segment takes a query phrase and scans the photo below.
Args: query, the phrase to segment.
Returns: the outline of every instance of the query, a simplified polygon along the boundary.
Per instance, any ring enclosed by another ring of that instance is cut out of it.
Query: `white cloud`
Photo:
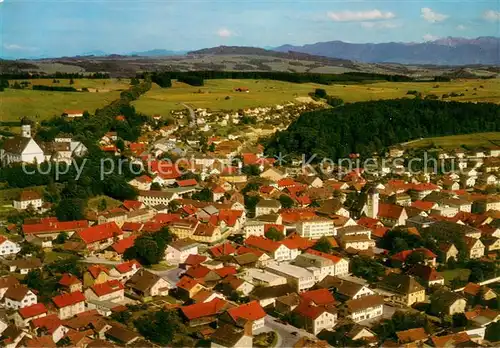
[[[327,16],[334,21],[345,22],[363,21],[384,20],[395,18],[395,14],[391,12],[383,12],[379,10],[375,9],[368,11],[362,11],[356,12],[352,11],[332,12],[328,12]]]
[[[427,42],[432,41],[434,41],[440,38],[437,36],[435,36],[431,34],[427,34],[423,36],[423,40]]]
[[[485,20],[492,21],[500,21],[500,11],[488,10],[484,12],[483,17]]]
[[[220,37],[227,38],[233,36],[233,33],[229,30],[226,28],[222,28],[218,30],[217,35]]]
[[[4,49],[14,51],[34,51],[37,49],[34,47],[29,47],[23,46],[16,44],[5,44],[3,45]]]
[[[456,30],[463,31],[467,29],[467,27],[463,25],[457,25],[456,28]]]
[[[434,23],[443,21],[449,17],[450,16],[446,15],[435,12],[430,8],[421,8],[421,17],[425,20],[431,23]]]
[[[3,3],[4,1],[5,0],[0,0],[0,3]]]
[[[361,22],[361,26],[364,28],[371,29],[394,29],[400,27],[400,25],[395,23],[387,22]]]

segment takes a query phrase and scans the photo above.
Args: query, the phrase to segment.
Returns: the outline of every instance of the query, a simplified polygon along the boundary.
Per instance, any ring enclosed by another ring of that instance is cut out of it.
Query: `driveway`
[[[269,331],[274,331],[278,334],[278,338],[277,342],[276,347],[281,347],[285,348],[292,347],[297,342],[300,337],[305,336],[310,337],[316,339],[315,336],[305,331],[306,330],[299,329],[291,325],[287,325],[277,322],[275,318],[271,316],[267,315],[265,318],[265,326],[261,329],[255,333],[259,333]],[[291,334],[295,332],[297,334]]]
[[[174,285],[178,282],[180,277],[180,273],[184,272],[186,270],[179,268],[174,268],[167,270],[163,271],[159,271],[149,270],[151,272],[157,275],[166,280],[170,283]]]

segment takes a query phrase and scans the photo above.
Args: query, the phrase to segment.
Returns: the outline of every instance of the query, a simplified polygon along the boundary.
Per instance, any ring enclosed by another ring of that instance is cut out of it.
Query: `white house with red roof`
[[[298,306],[294,310],[293,312],[300,317],[301,326],[306,330],[316,335],[324,329],[330,330],[337,324],[337,311],[333,303],[317,304],[311,299],[302,297]],[[316,299],[318,296],[314,296]]]
[[[264,327],[266,314],[262,307],[258,301],[254,301],[229,309],[227,312],[231,318],[235,323],[239,321],[239,319],[244,319],[252,322],[252,330],[255,331],[263,327]]]
[[[119,226],[115,222],[111,222],[90,227],[76,233],[77,237],[86,244],[87,250],[91,251],[91,252],[103,250],[107,248],[117,241],[123,239],[123,233]]]
[[[61,318],[54,314],[46,316],[33,320],[30,325],[33,331],[37,332],[40,336],[42,332],[49,334],[52,338],[53,342],[57,343],[62,339],[69,330],[69,328],[65,326]]]
[[[11,308],[12,309],[18,309],[30,306],[37,303],[37,296],[28,288],[25,285],[18,284],[11,286],[7,289],[4,295],[4,305],[7,309]]]
[[[87,220],[82,220],[61,222],[56,219],[58,218],[49,218],[43,219],[40,223],[30,224],[23,224],[22,229],[25,236],[30,235],[34,235],[41,238],[48,238],[55,239],[59,234],[65,232],[71,237],[74,233],[87,228],[89,224]]]
[[[150,189],[153,179],[147,175],[142,175],[140,176],[135,178],[129,181],[128,183],[139,190],[143,190],[145,191],[150,190]]]
[[[113,279],[116,279],[124,283],[125,282],[131,278],[138,270],[142,268],[142,266],[135,260],[131,260],[117,265],[109,271],[109,277]]]
[[[82,291],[83,289],[83,285],[82,281],[75,276],[69,273],[65,273],[61,278],[58,283],[60,286],[68,292],[73,292]]]
[[[120,302],[124,300],[124,285],[120,281],[116,280],[111,280],[99,284],[95,284],[91,287],[85,290],[85,298],[89,301],[95,300],[96,301],[101,301]]]
[[[170,243],[167,247],[165,253],[165,260],[170,263],[175,264],[180,264],[185,262],[189,255],[194,254],[198,254],[198,250],[199,244],[195,241],[188,238],[183,239],[179,239]]]
[[[58,317],[62,320],[70,318],[76,315],[85,311],[85,297],[82,292],[78,291],[79,292],[67,293],[63,294],[53,297],[52,300],[57,310]]]
[[[13,317],[14,321],[18,327],[24,327],[28,325],[30,321],[43,317],[47,315],[48,311],[46,307],[43,303],[37,303],[27,307],[21,308],[15,313]]]
[[[325,253],[312,249],[308,249],[304,254],[298,256],[298,258],[301,256],[305,257],[305,259],[302,263],[303,265],[306,260],[310,263],[314,261],[321,270],[321,274],[323,278],[329,275],[334,276],[349,275],[349,259],[343,258],[336,255],[329,254]],[[308,254],[316,257],[308,260],[307,258]],[[320,261],[323,260],[323,262]]]
[[[252,248],[255,248],[264,252],[270,256],[273,260],[280,261],[292,260],[301,252],[296,249],[289,249],[285,244],[261,237],[251,236],[245,240],[245,245]]]
[[[0,256],[5,256],[14,255],[18,253],[21,249],[18,243],[13,242],[2,236],[0,236]]]
[[[14,208],[20,210],[24,210],[31,206],[32,208],[37,209],[41,208],[43,204],[42,196],[37,192],[32,190],[25,190],[20,193],[20,194],[18,198],[14,199],[13,204]]]

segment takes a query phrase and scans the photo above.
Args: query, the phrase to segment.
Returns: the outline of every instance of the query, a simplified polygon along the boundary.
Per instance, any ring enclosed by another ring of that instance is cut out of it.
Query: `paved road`
[[[117,265],[123,262],[119,261],[114,261],[102,258],[95,257],[91,256],[93,257],[86,257],[85,259],[81,260],[80,261],[80,262],[87,263],[98,264],[113,265]]]
[[[169,270],[161,271],[157,271],[149,270],[152,272],[166,280],[175,285],[179,280],[180,273],[184,272],[184,270],[180,268],[174,268]]]
[[[188,109],[189,113],[190,122],[190,126],[195,126],[196,124],[196,118],[194,110],[188,105],[184,103],[181,103],[181,105]]]
[[[258,332],[274,331],[278,334],[278,338],[277,342],[276,347],[281,347],[285,348],[292,347],[297,342],[300,337],[305,336],[313,338],[317,338],[315,336],[305,331],[306,330],[299,329],[291,325],[287,325],[277,322],[275,318],[271,316],[267,315],[265,318],[265,326]],[[291,333],[296,333],[295,335]]]

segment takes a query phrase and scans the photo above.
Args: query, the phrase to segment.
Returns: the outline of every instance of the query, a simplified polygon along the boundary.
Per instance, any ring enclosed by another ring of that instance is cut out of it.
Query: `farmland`
[[[34,85],[74,86],[76,89],[87,88],[94,88],[100,90],[100,92],[68,92],[31,90],[31,86],[26,89],[8,89],[0,93],[0,121],[16,121],[26,116],[38,121],[62,114],[63,110],[68,109],[88,110],[91,114],[98,108],[103,107],[119,97],[120,91],[129,88],[129,80],[106,79],[102,80],[92,79],[75,79],[73,85],[69,85],[69,80],[61,79],[59,83],[53,83],[51,79],[35,79],[29,81]]]
[[[482,147],[487,148],[496,147],[500,146],[500,132],[487,132],[485,133],[478,133],[458,135],[439,137],[429,138],[413,141],[403,145],[405,148],[416,148],[439,147],[445,149],[452,149],[464,146],[472,148]]]
[[[138,100],[134,102],[135,107],[140,111],[147,114],[155,114],[168,115],[171,110],[183,109],[181,103],[187,103],[196,108],[207,108],[213,110],[235,110],[260,106],[269,106],[297,100],[297,98],[303,98],[316,88],[324,88],[329,95],[337,96],[348,102],[409,97],[414,97],[406,94],[410,90],[419,92],[424,95],[433,94],[441,98],[443,94],[457,93],[465,96],[450,98],[446,100],[489,102],[500,102],[500,80],[495,78],[490,80],[460,80],[439,83],[429,82],[410,83],[394,82],[381,82],[366,84],[338,84],[326,86],[311,83],[299,84],[278,81],[262,80],[205,80],[205,85],[201,87],[195,87],[174,81],[172,88],[162,89],[156,85],[148,92]],[[236,92],[234,89],[240,87],[247,87],[250,92]]]

